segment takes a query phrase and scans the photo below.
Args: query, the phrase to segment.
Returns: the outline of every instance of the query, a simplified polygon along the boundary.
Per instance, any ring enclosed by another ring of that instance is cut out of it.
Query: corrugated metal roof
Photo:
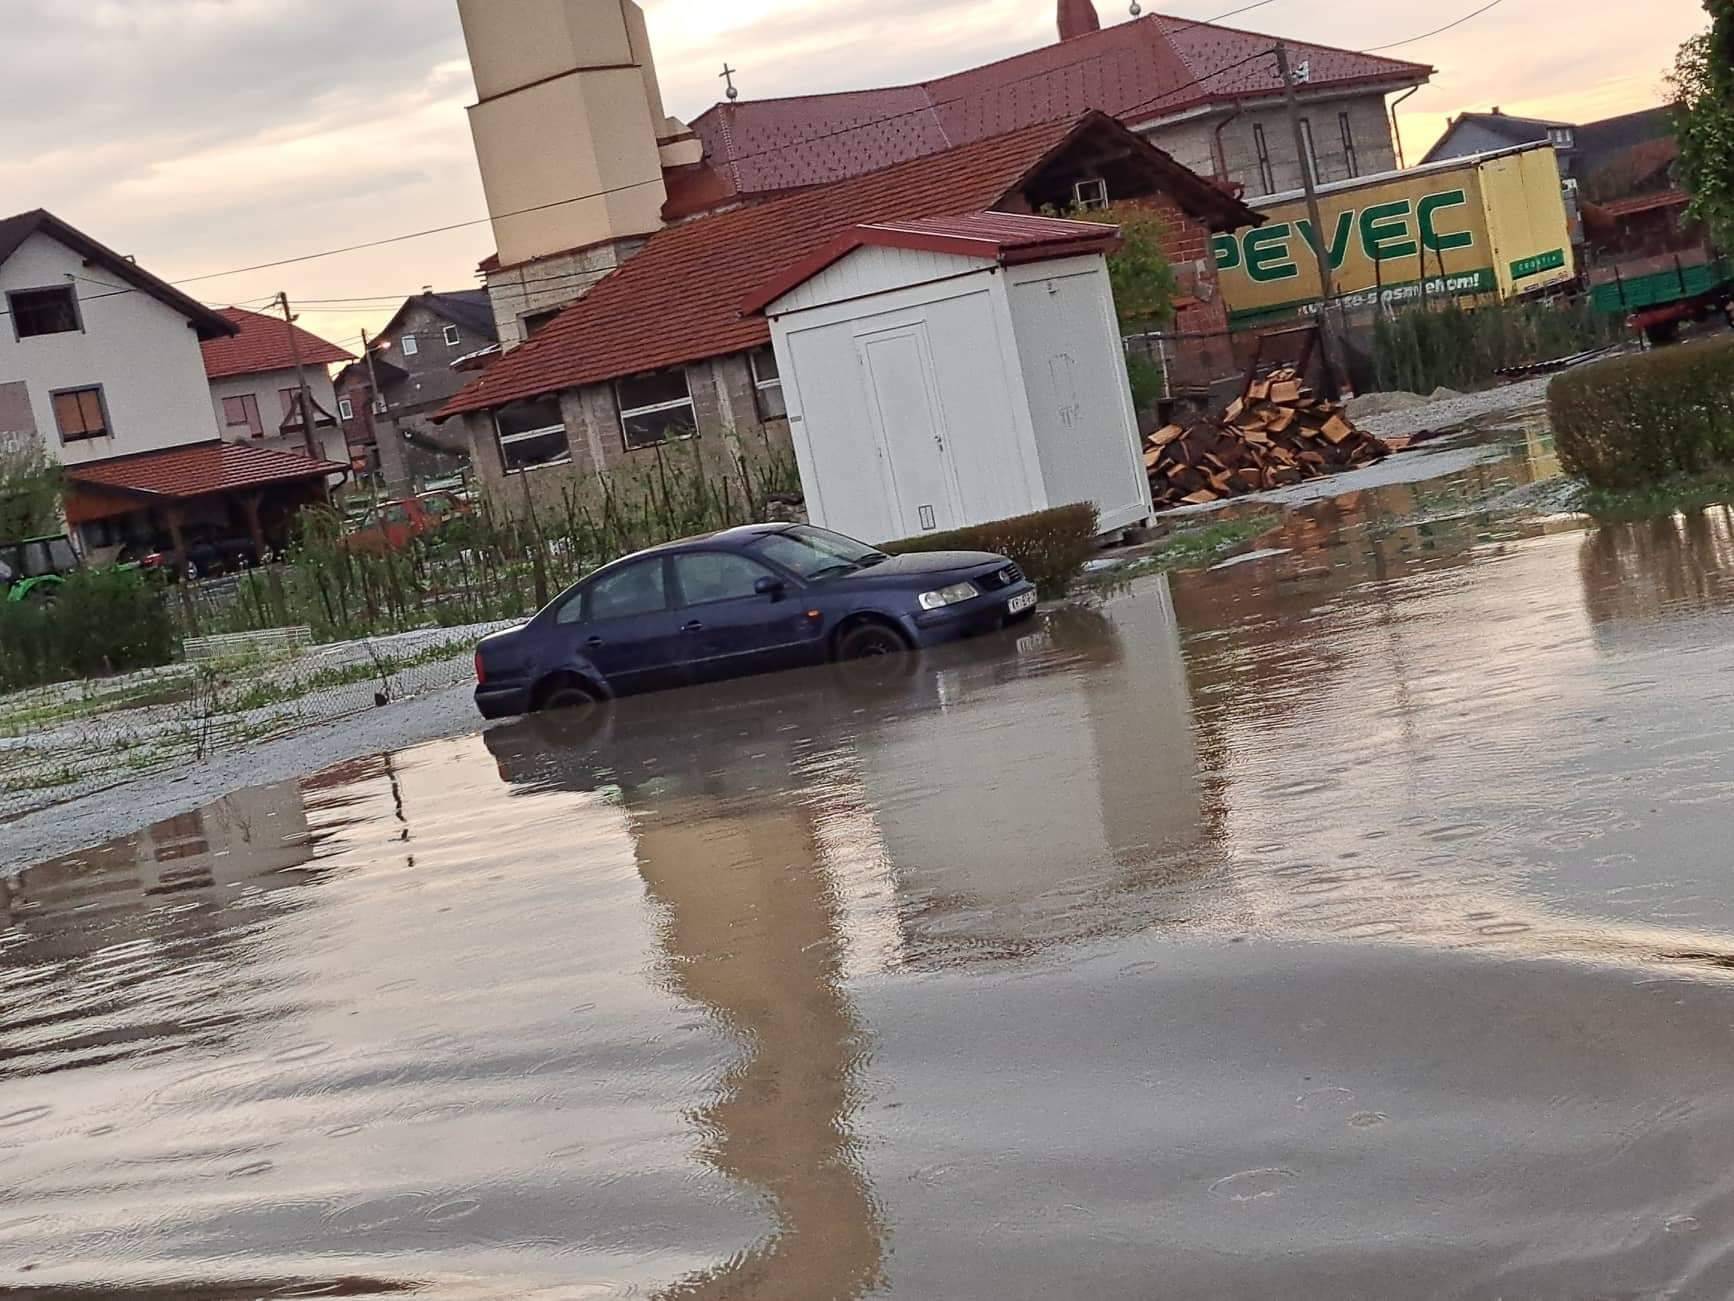
[[[759,312],[858,248],[873,246],[903,248],[1009,263],[1113,250],[1121,240],[1118,226],[989,211],[972,214],[859,225],[844,232],[827,245],[757,288],[743,304],[744,311]]]

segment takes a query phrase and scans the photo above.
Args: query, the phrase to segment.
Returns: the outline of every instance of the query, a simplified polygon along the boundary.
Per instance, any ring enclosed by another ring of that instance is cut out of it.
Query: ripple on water
[[[1267,1168],[1240,1172],[1217,1181],[1210,1186],[1210,1195],[1224,1201],[1242,1203],[1266,1200],[1276,1197],[1299,1180],[1299,1175],[1294,1171],[1282,1168]]]

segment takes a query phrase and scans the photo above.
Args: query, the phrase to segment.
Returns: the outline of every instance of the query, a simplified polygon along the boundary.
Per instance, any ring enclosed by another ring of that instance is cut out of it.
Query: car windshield
[[[754,545],[760,554],[807,581],[820,581],[870,567],[889,559],[884,553],[842,535],[808,525],[801,525],[779,532],[765,535]]]

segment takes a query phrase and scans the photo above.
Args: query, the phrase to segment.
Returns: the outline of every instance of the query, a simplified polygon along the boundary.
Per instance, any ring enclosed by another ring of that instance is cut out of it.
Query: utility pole
[[[307,455],[314,460],[321,459],[317,444],[313,404],[306,378],[290,303],[286,291],[279,294],[280,305],[285,321],[299,392],[299,403],[304,426],[304,439]]]
[[[376,492],[381,488],[400,489],[408,474],[400,432],[394,417],[389,416],[389,407],[379,383],[376,360],[367,332],[363,330],[360,334],[370,381],[369,427],[373,429],[380,458],[380,476],[385,481],[383,485],[376,484]]]
[[[1334,279],[1317,190],[1317,181],[1300,114],[1296,81],[1290,66],[1289,52],[1285,42],[1277,41],[1274,52],[1283,86],[1286,106],[1302,176],[1312,234],[1312,242],[1321,288],[1321,301],[1318,320],[1329,384],[1336,391],[1328,396],[1338,398],[1347,377],[1331,312],[1335,297]]]

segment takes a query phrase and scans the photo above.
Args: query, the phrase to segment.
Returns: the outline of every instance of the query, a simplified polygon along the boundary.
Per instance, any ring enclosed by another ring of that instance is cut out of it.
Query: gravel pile
[[[1451,428],[1492,414],[1536,405],[1544,401],[1552,378],[1544,376],[1473,394],[1453,396],[1364,417],[1356,414],[1357,423],[1368,432],[1382,438],[1389,438]]]

